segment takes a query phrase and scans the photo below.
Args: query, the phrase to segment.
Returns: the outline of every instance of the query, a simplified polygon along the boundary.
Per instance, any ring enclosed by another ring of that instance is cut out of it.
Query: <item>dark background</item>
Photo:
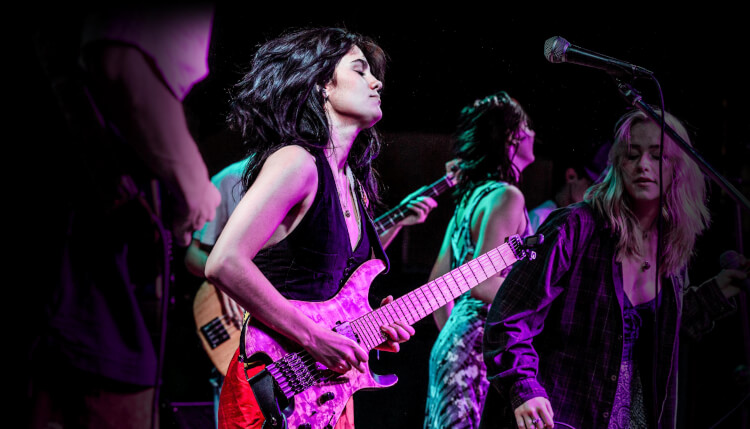
[[[637,11],[586,11],[586,17],[573,12],[540,14],[541,6],[508,10],[495,6],[430,5],[429,10],[414,5],[408,13],[397,7],[365,2],[346,12],[325,3],[305,12],[284,4],[282,8],[217,5],[209,58],[210,76],[195,86],[184,102],[191,127],[212,175],[243,154],[236,137],[227,131],[223,121],[227,106],[227,90],[239,78],[258,45],[288,29],[303,26],[337,25],[373,37],[390,56],[383,96],[384,117],[378,125],[385,144],[376,165],[387,188],[384,194],[385,208],[393,206],[412,191],[441,177],[450,155],[450,135],[461,107],[498,90],[506,90],[525,107],[537,132],[536,161],[525,172],[521,186],[530,209],[552,195],[552,169],[566,156],[583,156],[590,147],[610,139],[615,120],[629,107],[606,72],[573,64],[550,64],[543,56],[544,41],[559,35],[573,44],[653,70],[660,87],[654,81],[638,80],[632,83],[647,103],[660,104],[662,95],[666,108],[688,123],[696,150],[713,168],[747,196],[750,145],[747,71],[744,55],[744,27],[739,10],[719,9],[657,14],[640,5]],[[700,343],[684,340],[681,367],[680,428],[709,428],[729,412],[747,395],[747,338],[738,314],[720,322],[715,331]],[[166,425],[195,428],[202,419],[195,414],[184,424],[182,416],[209,408],[201,405],[212,400],[208,378],[211,365],[200,344],[192,317],[192,299],[201,282],[187,273],[182,265],[183,249],[177,249],[163,392],[164,402],[177,404],[173,420],[170,407],[165,408]],[[400,382],[392,388],[355,394],[357,428],[422,427],[428,356],[437,332],[430,317],[416,324],[417,334],[395,355],[384,353],[370,365],[381,373],[398,373]],[[449,195],[438,197],[439,206],[424,224],[404,229],[388,250],[392,270],[372,283],[372,304],[389,293],[397,297],[425,283],[453,208]],[[719,255],[725,250],[747,248],[748,211],[741,212],[742,228],[739,234],[736,205],[718,186],[711,184],[712,228],[700,238],[690,276],[697,283],[719,272]],[[747,423],[741,409],[730,414],[718,427],[735,428]],[[48,152],[54,141],[31,141],[35,154]],[[43,92],[45,81],[34,82]]]

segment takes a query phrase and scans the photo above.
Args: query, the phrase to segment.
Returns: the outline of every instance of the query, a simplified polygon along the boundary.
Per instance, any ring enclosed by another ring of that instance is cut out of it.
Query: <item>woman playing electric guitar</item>
[[[365,372],[368,355],[356,342],[314,322],[298,310],[289,300],[324,301],[333,297],[357,266],[374,257],[388,262],[368,212],[368,202],[377,200],[377,184],[371,164],[379,149],[378,135],[373,127],[383,116],[380,105],[385,54],[371,39],[336,28],[304,29],[283,35],[260,47],[253,59],[250,70],[236,86],[230,122],[240,130],[252,160],[243,177],[245,193],[207,259],[206,272],[207,279],[227,294],[265,326],[303,348],[318,362],[333,371],[344,374],[352,369]],[[235,358],[230,365],[220,397],[219,427],[259,427],[265,419],[247,380],[264,368],[259,362],[240,362]],[[380,348],[395,352],[415,331],[406,322],[395,322],[382,327],[389,339]],[[353,427],[353,410],[351,398],[335,427]]]

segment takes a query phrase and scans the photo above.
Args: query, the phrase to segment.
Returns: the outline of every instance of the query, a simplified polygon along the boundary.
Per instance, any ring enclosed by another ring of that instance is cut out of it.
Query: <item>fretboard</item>
[[[350,322],[350,327],[357,336],[362,346],[369,350],[383,343],[387,338],[380,328],[399,320],[405,321],[411,325],[468,291],[490,277],[500,272],[520,259],[513,250],[513,240],[521,240],[516,236],[512,236],[509,241],[487,252],[391,302]]]
[[[408,201],[395,207],[378,217],[373,221],[377,233],[380,234],[408,216],[409,210],[407,206]],[[429,185],[421,192],[416,196],[424,196],[437,197],[455,184],[451,178],[447,175]]]

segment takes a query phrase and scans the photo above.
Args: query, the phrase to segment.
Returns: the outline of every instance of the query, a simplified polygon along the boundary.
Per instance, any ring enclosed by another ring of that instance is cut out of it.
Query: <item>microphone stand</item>
[[[741,208],[750,212],[750,203],[747,198],[738,191],[735,187],[716,171],[691,146],[687,144],[677,132],[665,122],[664,130],[675,143],[692,158],[703,172],[723,189],[736,203],[736,236],[740,254],[744,254],[742,235]],[[613,77],[620,93],[630,104],[643,112],[660,124],[662,119],[648,104],[643,102],[642,97],[629,83],[624,83],[614,75]],[[747,293],[741,293],[736,297],[740,313],[744,344],[745,363],[746,368],[750,368],[750,316]],[[746,407],[743,416],[743,420],[746,424],[748,420]]]
[[[728,195],[734,199],[737,204],[744,207],[744,209],[750,211],[750,201],[744,196],[729,182],[717,172],[689,145],[665,122],[665,131],[672,139],[676,143],[697,163],[701,170],[720,186]],[[629,84],[621,82],[619,79],[615,78],[620,92],[630,104],[638,108],[652,118],[658,123],[661,123],[661,118],[648,104],[644,103],[639,93]]]

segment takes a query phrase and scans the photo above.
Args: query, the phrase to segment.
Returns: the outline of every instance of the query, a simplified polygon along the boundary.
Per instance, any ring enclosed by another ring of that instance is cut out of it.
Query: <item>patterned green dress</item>
[[[483,361],[482,350],[482,338],[489,304],[472,297],[469,291],[457,298],[448,320],[440,332],[432,349],[429,364],[429,379],[425,414],[424,429],[442,429],[475,428],[479,425],[482,407],[489,383],[486,379],[486,368]],[[456,208],[452,219],[453,231],[451,238],[451,270],[471,259],[475,251],[475,244],[471,239],[471,218],[479,202],[491,192],[508,184],[504,182],[489,181],[480,185],[464,197]],[[527,222],[524,236],[531,233],[527,214],[524,209]],[[507,275],[508,267],[501,275]]]

